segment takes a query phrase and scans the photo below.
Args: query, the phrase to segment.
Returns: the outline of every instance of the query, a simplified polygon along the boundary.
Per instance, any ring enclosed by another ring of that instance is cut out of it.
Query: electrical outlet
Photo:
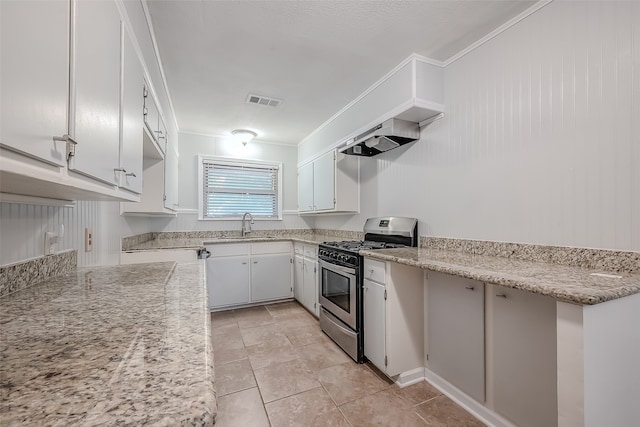
[[[56,249],[59,238],[57,233],[51,232],[45,232],[44,253],[44,255],[47,255],[54,254]]]
[[[93,232],[91,227],[86,227],[85,230],[85,252],[89,252],[92,251],[93,247]]]

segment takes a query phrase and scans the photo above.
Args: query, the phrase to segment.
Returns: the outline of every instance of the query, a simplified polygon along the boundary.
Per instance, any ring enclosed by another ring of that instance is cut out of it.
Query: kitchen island
[[[180,264],[168,262],[120,266],[80,268],[9,295],[0,300],[0,425],[213,425],[217,410],[214,386],[213,358],[204,274],[204,264],[200,262]]]

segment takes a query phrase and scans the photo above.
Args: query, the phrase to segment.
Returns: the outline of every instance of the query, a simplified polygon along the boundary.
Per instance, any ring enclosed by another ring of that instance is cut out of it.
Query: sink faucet
[[[247,236],[245,235],[251,232],[251,224],[254,224],[254,220],[252,216],[249,212],[245,212],[242,218],[242,228],[241,233],[242,237],[243,237]],[[249,217],[250,221],[251,222],[247,223],[247,217]]]

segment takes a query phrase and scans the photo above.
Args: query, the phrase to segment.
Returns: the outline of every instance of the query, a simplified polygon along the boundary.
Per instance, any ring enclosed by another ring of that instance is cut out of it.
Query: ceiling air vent
[[[278,107],[282,103],[281,99],[272,98],[253,94],[248,94],[246,101],[247,103],[260,105],[274,107]]]

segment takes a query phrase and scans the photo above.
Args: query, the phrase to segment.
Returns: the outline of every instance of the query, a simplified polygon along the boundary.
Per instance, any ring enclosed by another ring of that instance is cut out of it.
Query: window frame
[[[243,159],[219,156],[202,155],[198,155],[198,220],[205,221],[231,221],[242,220],[242,216],[204,217],[204,161],[211,161],[222,164],[235,166],[260,167],[278,167],[277,186],[277,217],[271,217],[267,218],[258,216],[254,217],[254,221],[281,221],[283,216],[283,198],[282,200],[283,193],[282,189],[283,185],[282,179],[283,175],[283,163],[268,161]]]

